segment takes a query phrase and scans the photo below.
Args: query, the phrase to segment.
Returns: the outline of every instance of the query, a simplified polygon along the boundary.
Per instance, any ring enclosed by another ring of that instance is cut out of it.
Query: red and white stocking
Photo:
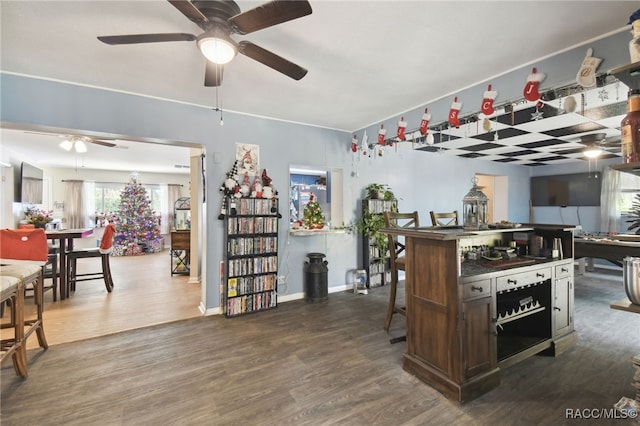
[[[431,116],[432,115],[428,113],[428,108],[425,108],[425,111],[422,117],[420,124],[419,130],[422,135],[426,135],[428,131],[428,126]]]
[[[384,129],[384,125],[382,124],[381,123],[381,128],[379,129],[378,136],[378,144],[383,146],[385,145],[385,141],[386,129]]]
[[[484,92],[483,97],[481,108],[482,113],[488,116],[494,113],[494,109],[493,104],[497,96],[497,91],[492,91],[492,87],[489,83],[487,91]]]
[[[406,140],[405,133],[407,123],[408,122],[404,121],[404,117],[401,117],[401,119],[398,123],[397,132],[397,136],[400,141],[402,141]]]
[[[456,97],[455,97],[450,109],[449,113],[448,120],[449,123],[457,128],[459,128],[460,123],[459,122],[459,113],[462,106],[462,103],[458,102],[458,98]]]
[[[368,153],[368,137],[366,131],[367,130],[365,130],[361,144],[361,149],[364,156],[365,154],[365,157]]]
[[[603,59],[592,56],[593,50],[592,48],[589,48],[580,69],[577,74],[576,79],[577,83],[581,85],[583,88],[587,88],[592,87],[596,85],[596,71]]]
[[[539,87],[540,83],[544,80],[545,74],[541,73],[537,73],[537,69],[534,67],[531,74],[528,75],[523,93],[525,99],[532,102],[540,100]]]
[[[357,138],[355,134],[354,133],[351,143],[351,149],[352,153],[356,153],[358,149],[357,140]]]

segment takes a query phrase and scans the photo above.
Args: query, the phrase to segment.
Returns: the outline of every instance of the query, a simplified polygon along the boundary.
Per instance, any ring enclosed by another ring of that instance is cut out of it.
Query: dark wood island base
[[[502,370],[536,354],[558,356],[576,343],[577,336],[574,330],[573,308],[573,227],[558,225],[528,225],[515,229],[497,229],[478,231],[466,231],[461,228],[450,229],[432,228],[382,229],[386,233],[404,237],[406,246],[406,279],[407,348],[403,360],[403,369],[414,375],[452,400],[462,403],[470,401],[499,386]],[[507,246],[513,241],[538,237],[544,242],[544,247],[561,246],[556,258],[541,256],[534,258],[522,257],[493,261],[487,259],[463,260],[462,254],[470,247],[486,247]]]

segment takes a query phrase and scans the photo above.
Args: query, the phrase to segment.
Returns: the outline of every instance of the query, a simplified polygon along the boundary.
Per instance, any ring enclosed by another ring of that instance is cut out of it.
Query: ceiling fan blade
[[[307,73],[306,69],[279,56],[248,41],[241,41],[239,44],[239,52],[267,66],[288,76],[293,79],[298,80],[302,79]]]
[[[206,62],[205,79],[205,87],[215,87],[220,86],[222,82],[224,66],[219,64],[216,64],[212,62],[207,60]]]
[[[146,43],[179,41],[193,41],[197,38],[195,35],[184,33],[159,33],[157,34],[137,34],[127,35],[105,36],[100,36],[96,37],[102,42],[111,45],[135,44]]]
[[[200,12],[190,1],[184,0],[167,0],[171,4],[190,20],[198,25],[202,29],[206,30],[206,23],[209,21],[207,17]]]
[[[104,140],[94,139],[91,138],[88,142],[95,144],[104,146],[109,147],[116,147],[116,144],[111,142],[108,142]]]
[[[308,1],[304,0],[289,1],[273,0],[269,2],[229,18],[228,22],[231,24],[234,31],[239,34],[247,34],[272,26],[295,19],[308,15],[312,13],[312,8]]]

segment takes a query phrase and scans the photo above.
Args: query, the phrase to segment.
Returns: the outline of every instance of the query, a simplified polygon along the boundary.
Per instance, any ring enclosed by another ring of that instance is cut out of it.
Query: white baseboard
[[[304,299],[304,295],[303,291],[298,293],[288,294],[282,295],[278,294],[278,303],[283,303],[291,301],[296,300]],[[205,309],[201,301],[199,308],[203,315],[213,315],[222,314],[221,309],[218,307],[209,309]],[[333,293],[345,291],[352,289],[352,285],[345,284],[345,285],[330,287],[328,289],[328,293]]]

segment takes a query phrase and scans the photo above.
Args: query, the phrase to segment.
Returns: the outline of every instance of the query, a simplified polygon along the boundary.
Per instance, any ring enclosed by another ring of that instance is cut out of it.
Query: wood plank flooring
[[[110,261],[115,286],[112,293],[107,293],[102,280],[89,281],[77,283],[77,289],[68,299],[52,302],[52,291],[45,292],[44,327],[49,345],[56,345],[177,320],[197,317],[202,315],[198,307],[200,302],[200,284],[188,283],[188,276],[171,275],[169,249],[158,253],[136,256],[111,257]],[[80,272],[100,271],[100,258],[90,258],[78,260],[78,267]],[[37,339],[29,339],[28,349],[37,348]],[[33,304],[28,298],[26,305]]]
[[[389,287],[373,289],[368,295],[355,295],[347,292],[330,294],[328,303],[310,305],[301,300],[280,304],[278,309],[230,319],[219,316],[198,317],[76,342],[52,345],[47,351],[29,350],[29,379],[17,378],[10,363],[1,367],[1,422],[3,426],[44,424],[67,425],[500,425],[559,425],[580,422],[566,418],[566,409],[608,409],[623,396],[633,397],[631,357],[640,352],[640,315],[609,309],[609,304],[624,297],[620,274],[592,274],[576,278],[576,325],[579,343],[558,358],[536,356],[503,370],[501,386],[461,407],[401,369],[404,343],[390,344],[388,338],[403,334],[404,318],[395,315],[389,335],[382,330]],[[590,424],[638,424],[628,420],[598,420]]]

